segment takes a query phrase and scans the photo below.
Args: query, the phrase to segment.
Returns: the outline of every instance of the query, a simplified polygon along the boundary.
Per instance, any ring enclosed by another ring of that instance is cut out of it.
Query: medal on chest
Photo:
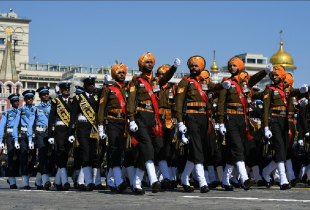
[[[160,86],[156,84],[158,83],[154,82],[154,84],[152,88],[153,89],[153,93],[159,92],[160,90]]]
[[[207,91],[208,89],[208,83],[207,85],[205,80],[202,85],[202,90]]]
[[[173,93],[171,89],[169,91],[169,99],[173,99]]]

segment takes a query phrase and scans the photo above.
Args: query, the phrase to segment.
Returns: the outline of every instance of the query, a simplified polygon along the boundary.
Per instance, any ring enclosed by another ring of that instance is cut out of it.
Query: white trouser
[[[150,180],[150,185],[151,185],[156,182],[158,181],[155,170],[154,162],[150,160],[149,160],[147,161],[146,161],[145,165],[146,167],[148,176]]]
[[[230,182],[229,181],[234,168],[234,166],[227,164],[226,165],[223,175],[222,181],[223,185],[230,185]]]
[[[143,181],[144,171],[140,170],[142,169],[136,168],[135,179],[133,183],[133,188],[142,189],[141,184],[142,179]]]
[[[181,176],[181,180],[182,184],[190,186],[189,181],[189,177],[195,165],[194,164],[194,163],[188,160],[187,160],[184,170]]]

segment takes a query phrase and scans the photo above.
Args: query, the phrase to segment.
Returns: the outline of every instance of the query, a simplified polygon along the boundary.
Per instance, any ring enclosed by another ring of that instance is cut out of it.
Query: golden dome
[[[219,68],[216,63],[215,60],[215,50],[214,53],[214,60],[213,65],[210,67],[211,71],[212,72],[218,72]]]
[[[294,66],[294,62],[292,56],[285,52],[283,48],[282,36],[282,32],[283,32],[281,29],[281,37],[280,48],[278,52],[273,55],[270,59],[270,63],[273,65],[281,65],[285,67],[290,68],[296,69],[298,67]]]

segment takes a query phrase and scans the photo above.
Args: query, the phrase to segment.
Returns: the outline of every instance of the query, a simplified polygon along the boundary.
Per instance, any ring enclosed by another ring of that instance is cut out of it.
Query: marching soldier
[[[263,116],[262,120],[264,125],[265,137],[269,139],[272,138],[272,141],[275,148],[275,154],[270,164],[263,169],[263,180],[267,188],[271,187],[270,186],[270,178],[269,176],[273,170],[277,168],[279,172],[280,178],[280,190],[285,190],[291,188],[291,187],[286,177],[285,168],[284,162],[286,161],[287,150],[290,143],[289,141],[291,133],[290,130],[290,126],[287,119],[292,117],[289,113],[289,106],[291,97],[297,96],[300,93],[304,93],[308,91],[308,86],[304,85],[299,89],[295,89],[283,83],[286,78],[286,74],[285,70],[282,66],[278,65],[273,67],[274,72],[270,73],[270,78],[273,82],[273,85],[267,86],[264,92],[264,109]]]
[[[155,60],[152,53],[147,52],[140,57],[138,61],[139,69],[142,73],[142,76],[134,77],[130,85],[130,87],[127,108],[127,112],[130,123],[129,127],[132,132],[136,132],[139,149],[140,161],[144,160],[145,165],[152,189],[152,193],[157,193],[161,186],[161,184],[158,180],[156,175],[154,163],[154,150],[156,142],[152,142],[153,136],[162,136],[162,126],[160,120],[157,97],[153,94],[160,91],[160,87],[164,86],[172,77],[180,63],[180,59],[175,59],[174,64],[161,78],[157,79],[152,76],[152,71],[155,64]],[[134,182],[134,191],[138,194],[143,194],[143,191],[139,182],[143,176],[143,170],[137,168],[136,175],[136,182]],[[144,164],[140,164],[140,168],[144,168]]]
[[[222,84],[215,84],[210,82],[209,86],[201,75],[201,71],[203,71],[205,67],[205,61],[203,57],[194,55],[189,58],[187,63],[190,73],[190,77],[183,77],[178,86],[175,110],[178,123],[179,132],[185,134],[187,131],[189,139],[189,153],[185,168],[181,176],[181,180],[183,187],[186,192],[192,192],[195,190],[190,187],[188,179],[193,169],[194,169],[198,179],[201,193],[205,193],[210,191],[205,178],[203,163],[204,165],[203,143],[207,137],[207,131],[210,130],[208,119],[208,101],[206,93],[208,91],[214,90],[214,91],[222,89]],[[225,84],[229,86],[230,82],[225,82]]]
[[[224,89],[220,91],[218,106],[218,112],[220,123],[220,131],[222,135],[225,135],[228,152],[226,160],[226,165],[222,180],[225,190],[231,191],[235,188],[229,183],[229,178],[233,170],[234,165],[236,165],[240,174],[241,182],[244,187],[244,190],[248,190],[251,186],[250,180],[248,177],[244,161],[244,150],[243,141],[247,138],[250,140],[254,138],[249,135],[248,114],[247,108],[250,98],[244,96],[246,92],[247,92],[270,72],[272,71],[272,67],[270,68],[271,64],[267,65],[266,69],[259,72],[252,76],[248,81],[241,78],[240,74],[244,69],[244,63],[239,57],[233,57],[228,62],[228,69],[232,76],[227,81],[231,81],[231,87],[228,89]],[[224,117],[226,122],[226,128],[224,124]],[[227,126],[227,132],[225,131]]]
[[[125,132],[125,124],[127,123],[126,96],[126,86],[124,82],[127,71],[127,66],[123,63],[114,65],[111,70],[112,78],[115,79],[115,83],[109,87],[104,86],[101,96],[100,101],[98,116],[98,121],[99,125],[98,129],[100,138],[105,140],[106,136],[105,129],[103,128],[105,125],[108,138],[109,147],[108,158],[108,163],[110,168],[112,168],[118,192],[123,192],[127,187],[127,183],[122,178],[121,164],[122,160],[123,146],[125,140],[124,136]]]
[[[94,94],[96,76],[90,75],[82,78],[81,80],[84,84],[85,93],[78,94],[73,98],[72,107],[70,115],[69,132],[69,141],[74,142],[75,138],[73,134],[75,130],[79,143],[79,147],[81,147],[81,154],[82,166],[86,183],[86,187],[87,191],[94,191],[95,185],[93,182],[93,167],[95,155],[99,150],[99,139],[98,130],[96,122],[96,117],[98,109],[98,95]]]
[[[38,88],[37,91],[42,102],[34,108],[34,114],[30,115],[29,124],[28,128],[32,128],[35,124],[35,139],[37,147],[39,151],[39,170],[37,174],[37,178],[36,183],[38,190],[48,190],[51,185],[48,174],[48,151],[51,147],[48,145],[53,145],[55,141],[49,141],[48,136],[48,123],[51,105],[50,102],[49,91],[49,87],[45,86]],[[28,129],[27,132],[28,136],[32,136],[32,129]]]
[[[32,189],[29,185],[29,181],[28,160],[28,152],[30,149],[33,154],[34,150],[33,136],[28,132],[28,129],[33,129],[29,127],[29,122],[30,116],[35,114],[33,104],[33,99],[35,92],[36,91],[31,90],[27,90],[23,92],[24,100],[26,103],[23,107],[19,108],[17,114],[15,123],[13,129],[13,137],[15,142],[19,142],[20,146],[20,161],[22,180],[23,185],[23,189],[28,190]],[[32,158],[32,154],[29,155],[30,158]],[[20,132],[20,138],[19,135],[19,130]]]
[[[15,176],[16,176],[18,172],[17,157],[17,152],[20,148],[20,143],[19,145],[18,141],[14,141],[12,134],[13,132],[13,127],[16,121],[17,112],[19,104],[19,94],[15,93],[16,94],[12,94],[7,98],[9,99],[12,106],[13,107],[9,109],[4,112],[3,112],[0,124],[0,149],[4,150],[5,144],[4,140],[6,135],[7,152],[8,156],[8,168],[9,176],[8,180],[11,189],[17,189]]]
[[[50,115],[48,123],[48,142],[56,142],[57,148],[57,163],[58,169],[57,173],[59,173],[61,178],[61,182],[63,186],[63,190],[66,191],[70,189],[70,185],[68,181],[67,173],[66,169],[68,158],[68,153],[71,147],[73,142],[68,140],[68,128],[70,120],[71,102],[72,101],[69,97],[70,93],[70,89],[71,81],[62,81],[57,84],[60,90],[60,96],[52,100],[51,104]],[[59,183],[55,186],[59,188]],[[53,133],[53,127],[54,129],[54,136]]]

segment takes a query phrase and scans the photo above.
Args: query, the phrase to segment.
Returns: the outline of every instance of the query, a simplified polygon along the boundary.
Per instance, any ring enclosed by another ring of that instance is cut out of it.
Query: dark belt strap
[[[232,109],[238,111],[243,111],[244,110],[242,106],[227,106],[227,109]]]
[[[126,116],[122,113],[116,113],[108,112],[108,116],[111,116],[119,118],[123,118]]]
[[[138,107],[140,107],[146,109],[153,109],[153,105],[151,104],[146,104],[138,103]]]
[[[202,111],[207,111],[207,108],[203,106],[187,106],[187,110],[191,110]]]

